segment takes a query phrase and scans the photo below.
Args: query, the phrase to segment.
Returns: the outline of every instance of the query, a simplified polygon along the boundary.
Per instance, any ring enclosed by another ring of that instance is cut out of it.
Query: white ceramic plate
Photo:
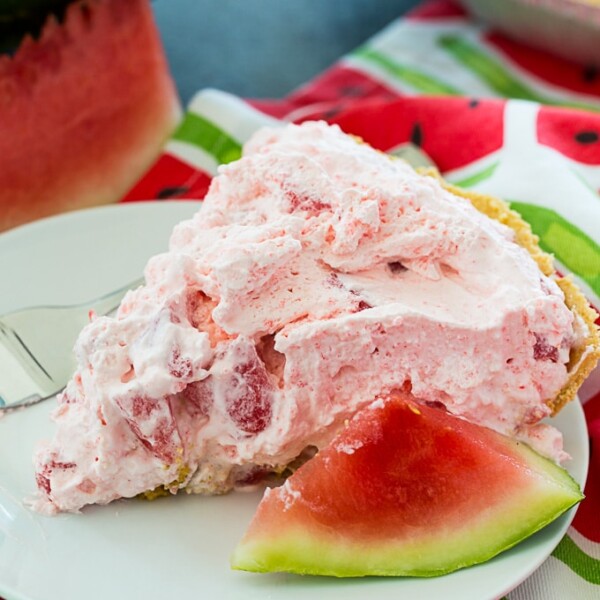
[[[348,600],[411,598],[477,600],[500,597],[533,572],[557,545],[572,519],[573,511],[509,551],[484,564],[438,578],[372,578],[339,580],[332,578],[302,577],[282,574],[260,575],[230,571],[228,559],[251,517],[260,497],[254,493],[238,493],[212,498],[180,496],[148,502],[139,500],[119,501],[105,507],[91,507],[82,513],[43,517],[27,510],[21,501],[35,490],[31,457],[35,442],[53,433],[48,416],[54,400],[0,419],[0,594],[8,600],[85,600],[192,598],[255,599],[280,598],[286,600],[323,598]],[[0,236],[0,314],[26,305],[81,302],[116,288],[138,277],[148,257],[165,249],[172,225],[195,212],[197,204],[172,202],[131,204],[93,209],[44,220]],[[587,435],[582,409],[577,401],[566,408],[554,422],[564,432],[566,448],[573,458],[568,467],[575,478],[583,484],[587,471]]]

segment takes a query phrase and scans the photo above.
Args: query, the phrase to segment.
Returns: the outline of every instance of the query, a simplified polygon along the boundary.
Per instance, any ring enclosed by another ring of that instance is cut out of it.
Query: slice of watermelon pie
[[[55,438],[40,445],[34,459],[39,492],[33,506],[41,512],[76,511],[84,506],[161,491],[218,494],[257,480],[264,473],[281,472],[308,448],[324,448],[355,413],[378,397],[408,385],[422,402],[442,404],[449,413],[522,441],[556,462],[565,458],[560,432],[540,421],[568,403],[597,359],[599,342],[593,312],[571,282],[554,277],[550,257],[540,252],[528,226],[500,201],[480,196],[469,196],[378,152],[325,123],[309,123],[259,131],[246,145],[243,158],[220,169],[198,214],[175,228],[168,251],[148,261],[145,285],[126,295],[115,318],[95,317],[81,334],[75,349],[79,368],[58,401]]]

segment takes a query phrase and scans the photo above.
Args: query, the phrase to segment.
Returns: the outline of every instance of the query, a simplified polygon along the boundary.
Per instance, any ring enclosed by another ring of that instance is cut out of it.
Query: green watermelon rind
[[[274,531],[248,534],[234,551],[231,560],[232,569],[256,572],[283,572],[341,577],[386,576],[406,576],[429,577],[444,575],[462,568],[485,562],[517,544],[543,528],[583,499],[580,487],[567,471],[536,453],[525,444],[507,439],[506,442],[529,470],[532,484],[524,492],[511,496],[508,483],[506,499],[476,519],[465,519],[465,527],[456,532],[438,530],[428,538],[410,543],[353,540],[346,537],[342,531],[325,531],[316,523],[299,522],[283,529],[273,525]],[[279,490],[268,490],[267,494],[280,494]]]

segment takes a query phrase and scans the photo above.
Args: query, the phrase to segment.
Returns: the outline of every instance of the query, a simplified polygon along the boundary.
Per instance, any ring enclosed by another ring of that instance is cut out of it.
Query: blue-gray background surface
[[[170,66],[183,102],[187,102],[196,91],[204,87],[214,87],[246,97],[281,97],[322,71],[338,58],[359,45],[394,19],[419,2],[415,0],[154,0],[152,4]]]

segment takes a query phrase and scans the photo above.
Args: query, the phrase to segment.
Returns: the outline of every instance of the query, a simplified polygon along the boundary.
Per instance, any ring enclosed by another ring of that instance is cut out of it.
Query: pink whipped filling
[[[284,467],[308,446],[322,447],[358,409],[391,390],[408,384],[422,401],[442,403],[450,412],[530,442],[537,450],[559,461],[563,456],[560,432],[538,422],[549,414],[545,402],[554,397],[566,381],[570,349],[579,342],[577,319],[565,305],[562,292],[552,280],[543,276],[527,252],[513,242],[512,231],[480,214],[466,201],[447,192],[435,180],[418,175],[402,161],[394,161],[321,122],[259,131],[245,147],[243,159],[221,168],[198,214],[175,227],[168,252],[151,258],[146,269],[146,285],[126,295],[116,318],[97,317],[82,332],[76,346],[79,369],[58,401],[55,438],[40,445],[34,457],[39,494],[34,507],[49,513],[132,496],[160,486],[200,493],[219,493],[250,480],[262,471]]]

